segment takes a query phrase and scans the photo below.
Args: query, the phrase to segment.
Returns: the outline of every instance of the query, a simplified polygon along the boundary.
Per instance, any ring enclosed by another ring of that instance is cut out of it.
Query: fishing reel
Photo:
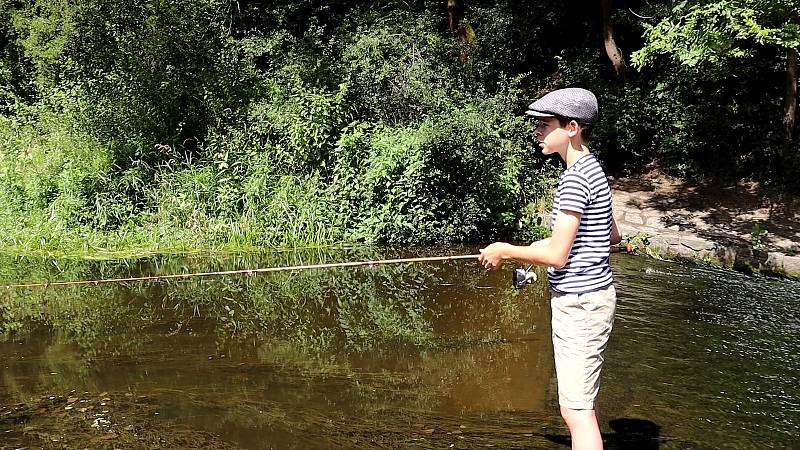
[[[513,287],[516,289],[522,289],[525,285],[532,284],[536,282],[538,278],[537,274],[533,270],[533,265],[529,265],[527,269],[518,268],[513,271],[512,278]]]

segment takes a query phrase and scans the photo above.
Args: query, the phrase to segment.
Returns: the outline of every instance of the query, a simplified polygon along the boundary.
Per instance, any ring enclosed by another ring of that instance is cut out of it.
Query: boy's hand
[[[499,268],[503,260],[508,258],[508,250],[511,246],[510,244],[502,242],[498,242],[490,245],[485,248],[480,250],[479,263],[487,269],[491,270]]]

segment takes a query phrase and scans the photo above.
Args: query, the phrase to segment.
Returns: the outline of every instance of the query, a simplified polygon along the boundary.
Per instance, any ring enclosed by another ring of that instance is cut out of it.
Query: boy
[[[538,120],[534,134],[544,155],[558,154],[567,166],[559,181],[553,203],[551,237],[527,246],[517,246],[499,242],[482,249],[479,262],[488,269],[497,269],[506,258],[525,263],[549,266],[548,275],[551,290],[552,336],[561,415],[570,430],[573,449],[602,449],[603,445],[595,409],[604,352],[612,327],[616,302],[616,296],[609,262],[610,246],[620,243],[620,236],[612,213],[611,194],[605,173],[586,145],[586,138],[598,115],[597,99],[591,92],[576,87],[553,91],[530,105],[526,113]]]

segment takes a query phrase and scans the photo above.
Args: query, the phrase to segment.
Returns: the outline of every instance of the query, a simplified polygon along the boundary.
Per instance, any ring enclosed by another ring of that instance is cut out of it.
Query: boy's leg
[[[603,443],[596,415],[594,410],[576,410],[561,406],[560,410],[562,416],[570,431],[573,450],[603,450]]]
[[[551,300],[553,340],[561,413],[570,431],[573,441],[573,449],[602,449],[602,443],[597,416],[594,408],[600,382],[600,374],[603,363],[603,355],[612,327],[616,300],[615,289],[611,286],[607,289],[582,295],[553,293]]]

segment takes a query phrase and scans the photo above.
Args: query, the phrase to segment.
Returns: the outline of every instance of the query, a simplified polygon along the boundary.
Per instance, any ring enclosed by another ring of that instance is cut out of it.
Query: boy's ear
[[[574,120],[572,120],[568,123],[567,128],[568,134],[570,138],[575,137],[580,129],[580,125]]]

